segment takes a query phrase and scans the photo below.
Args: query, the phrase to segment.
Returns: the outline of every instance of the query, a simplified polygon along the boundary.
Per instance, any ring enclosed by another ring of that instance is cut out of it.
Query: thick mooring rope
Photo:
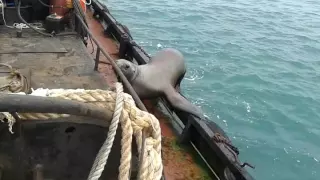
[[[138,172],[138,180],[161,180],[163,167],[161,157],[161,131],[159,123],[155,116],[136,107],[133,98],[128,94],[122,92],[122,84],[118,83],[116,85],[116,93],[112,91],[99,90],[67,89],[55,89],[51,90],[45,89],[38,89],[31,93],[31,95],[35,95],[55,97],[88,103],[102,107],[114,112],[107,138],[96,157],[95,161],[88,177],[88,180],[98,179],[100,177],[109,155],[119,121],[120,121],[122,130],[121,147],[121,155],[118,180],[128,180],[130,175],[132,154],[132,135],[136,136],[136,141],[139,155],[144,157]],[[18,115],[22,120],[29,119],[49,119],[68,116],[70,116],[65,114],[41,113],[18,113]],[[141,152],[142,142],[142,131],[146,131],[145,149]],[[144,155],[140,153],[144,151]]]
[[[116,85],[116,93],[117,93],[115,110],[114,113],[113,118],[110,125],[108,133],[107,138],[98,153],[95,160],[89,175],[88,180],[98,180],[100,177],[103,171],[112,147],[118,126],[119,120],[120,120],[120,116],[123,110],[123,99],[124,101],[123,94],[123,87],[118,82]]]

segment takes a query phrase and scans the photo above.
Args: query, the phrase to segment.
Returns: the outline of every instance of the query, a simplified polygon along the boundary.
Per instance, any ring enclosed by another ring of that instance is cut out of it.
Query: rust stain
[[[162,134],[162,147],[163,159],[164,169],[165,175],[167,180],[208,180],[210,179],[204,170],[200,168],[196,161],[189,151],[183,147],[177,144],[177,137],[174,132],[172,128],[170,123],[162,113],[153,104],[151,100],[145,100],[144,103],[147,107],[148,111],[156,116],[159,120],[161,128]]]
[[[159,120],[161,128],[163,139],[162,147],[163,153],[163,160],[165,176],[167,180],[206,180],[203,170],[198,166],[194,159],[189,152],[184,149],[179,147],[176,143],[176,137],[173,131],[171,126],[166,118],[156,107],[151,100],[145,100],[143,101],[147,108],[149,112],[155,115]],[[92,12],[87,11],[86,16],[90,30],[91,29],[92,34],[98,39],[104,49],[112,56],[113,60],[118,59],[117,53],[119,48],[116,42],[110,38],[105,36],[101,25],[98,21],[93,18]],[[106,62],[99,65],[98,71],[104,78],[109,86],[113,87],[115,82],[118,80],[113,69],[108,60],[100,52],[100,61]],[[92,46],[89,40],[87,47],[90,54],[92,51]],[[97,48],[95,44],[93,44],[95,52]],[[92,57],[95,58],[95,53],[96,52],[92,53]]]
[[[197,165],[190,153],[182,148],[179,147],[176,143],[176,138],[174,137],[164,137],[163,140],[162,144],[162,148],[164,156],[163,161],[165,171],[165,175],[168,180],[208,180],[210,179],[202,169],[198,166]]]

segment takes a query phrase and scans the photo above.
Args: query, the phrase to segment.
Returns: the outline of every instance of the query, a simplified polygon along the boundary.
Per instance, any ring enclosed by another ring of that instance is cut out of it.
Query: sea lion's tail
[[[165,94],[167,98],[167,99],[173,107],[182,111],[193,114],[194,115],[201,119],[204,117],[203,113],[200,108],[196,106],[190,102],[184,97],[179,93],[173,88],[173,87],[169,89],[166,89]]]

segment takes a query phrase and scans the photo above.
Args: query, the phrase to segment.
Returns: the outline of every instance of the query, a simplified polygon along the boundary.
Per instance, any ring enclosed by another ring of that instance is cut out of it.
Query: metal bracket
[[[119,56],[121,59],[125,59],[126,57],[127,52],[128,48],[128,45],[130,41],[129,36],[126,34],[122,34],[121,37],[120,41]]]
[[[243,167],[248,166],[253,169],[255,169],[255,166],[252,165],[246,162],[245,162],[240,166]]]

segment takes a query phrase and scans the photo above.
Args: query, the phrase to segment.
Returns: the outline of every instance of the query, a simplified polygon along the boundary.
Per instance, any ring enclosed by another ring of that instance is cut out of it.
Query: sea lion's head
[[[137,65],[127,60],[123,59],[120,59],[116,60],[117,67],[118,66],[129,81],[131,81],[137,76],[138,72],[137,72],[138,70]]]

